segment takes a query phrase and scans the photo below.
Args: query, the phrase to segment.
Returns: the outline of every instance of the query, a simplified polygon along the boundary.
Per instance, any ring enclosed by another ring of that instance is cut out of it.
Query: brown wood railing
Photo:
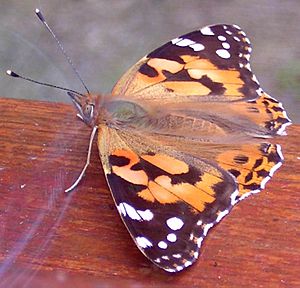
[[[196,264],[185,272],[175,275],[164,272],[153,266],[138,250],[127,232],[118,215],[106,184],[95,143],[93,148],[92,162],[84,178],[78,187],[68,195],[63,192],[76,178],[85,162],[90,130],[76,118],[73,107],[66,104],[7,99],[0,100],[0,287],[105,287],[114,287],[121,284],[125,287],[218,287],[300,287],[300,147],[300,126],[294,125],[288,128],[288,136],[279,138],[275,142],[281,144],[286,161],[282,168],[276,173],[263,192],[240,202],[225,219],[210,232],[203,245],[200,258]]]

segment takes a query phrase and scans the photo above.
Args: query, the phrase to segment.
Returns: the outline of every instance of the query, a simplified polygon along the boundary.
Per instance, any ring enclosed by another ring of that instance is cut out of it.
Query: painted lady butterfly
[[[283,162],[283,156],[279,145],[269,143],[264,139],[279,135],[284,135],[286,126],[291,124],[282,104],[264,92],[250,68],[249,60],[251,51],[250,41],[238,26],[224,24],[205,27],[172,40],[140,60],[117,82],[112,91],[111,98],[91,94],[84,96],[69,93],[85,122],[93,127],[98,125],[98,145],[105,174],[116,205],[123,221],[136,244],[143,254],[159,267],[169,272],[177,272],[193,264],[198,257],[201,245],[208,231],[226,215],[238,201],[264,188],[266,183]]]
[[[281,103],[264,92],[250,68],[249,62],[251,50],[250,41],[238,26],[221,24],[206,27],[174,39],[149,54],[136,63],[117,83],[108,97],[97,94],[78,94],[70,89],[68,93],[79,112],[79,116],[87,124],[93,127],[92,140],[98,128],[98,145],[101,159],[108,184],[121,217],[130,234],[140,251],[157,266],[169,272],[178,272],[193,264],[198,257],[201,245],[210,228],[220,221],[232,208],[238,202],[251,194],[259,192],[282,164],[283,156],[279,145],[268,143],[267,139],[279,135],[285,135],[285,128],[291,123]],[[37,9],[37,14],[43,22],[43,17]],[[11,71],[7,72],[12,76],[19,76]],[[77,186],[80,176],[71,188]]]

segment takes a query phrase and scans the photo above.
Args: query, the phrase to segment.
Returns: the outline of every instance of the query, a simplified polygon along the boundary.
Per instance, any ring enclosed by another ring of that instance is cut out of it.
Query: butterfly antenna
[[[80,75],[69,56],[66,52],[64,48],[57,37],[52,30],[46,21],[44,16],[40,10],[39,9],[35,9],[35,12],[39,19],[50,33],[55,40],[58,46],[63,54],[70,65],[72,69],[84,87],[88,94],[90,94],[89,90],[88,89]]]
[[[41,82],[31,79],[27,77],[22,76],[10,70],[7,70],[6,73],[8,75],[15,78],[19,78],[30,82],[44,86],[46,86],[54,88],[65,91],[72,92],[78,95],[85,96],[84,94],[78,92],[71,89],[66,88],[51,84]]]

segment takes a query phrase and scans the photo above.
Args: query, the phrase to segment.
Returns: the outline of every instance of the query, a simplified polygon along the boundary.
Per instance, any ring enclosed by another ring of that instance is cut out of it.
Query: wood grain
[[[210,232],[204,243],[201,256],[197,263],[183,273],[169,274],[156,268],[138,251],[118,216],[104,178],[95,142],[93,147],[92,162],[82,182],[72,193],[67,194],[63,192],[77,177],[85,161],[90,129],[78,120],[72,107],[65,104],[6,99],[1,98],[0,106],[0,287],[73,287],[76,283],[76,287],[113,287],[121,283],[125,287],[253,287],[300,287],[299,267],[300,263],[300,153],[299,142],[300,126],[294,125],[288,128],[288,136],[277,138],[276,143],[281,143],[286,161],[262,193],[251,197],[238,204],[226,218]]]

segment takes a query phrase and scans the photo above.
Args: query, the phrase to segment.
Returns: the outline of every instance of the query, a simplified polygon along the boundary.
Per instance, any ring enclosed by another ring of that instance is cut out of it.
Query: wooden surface
[[[300,287],[300,210],[300,126],[294,125],[288,128],[288,137],[281,137],[275,142],[281,144],[286,161],[283,167],[278,171],[262,193],[251,197],[238,204],[226,218],[210,232],[203,245],[201,256],[197,263],[183,273],[169,274],[153,266],[136,248],[120,219],[115,208],[104,178],[95,142],[93,147],[92,162],[83,180],[75,191],[67,195],[63,191],[76,179],[85,161],[90,129],[78,120],[72,107],[65,104],[58,104],[7,99],[0,99],[0,287],[113,287],[121,284],[125,287]]]

